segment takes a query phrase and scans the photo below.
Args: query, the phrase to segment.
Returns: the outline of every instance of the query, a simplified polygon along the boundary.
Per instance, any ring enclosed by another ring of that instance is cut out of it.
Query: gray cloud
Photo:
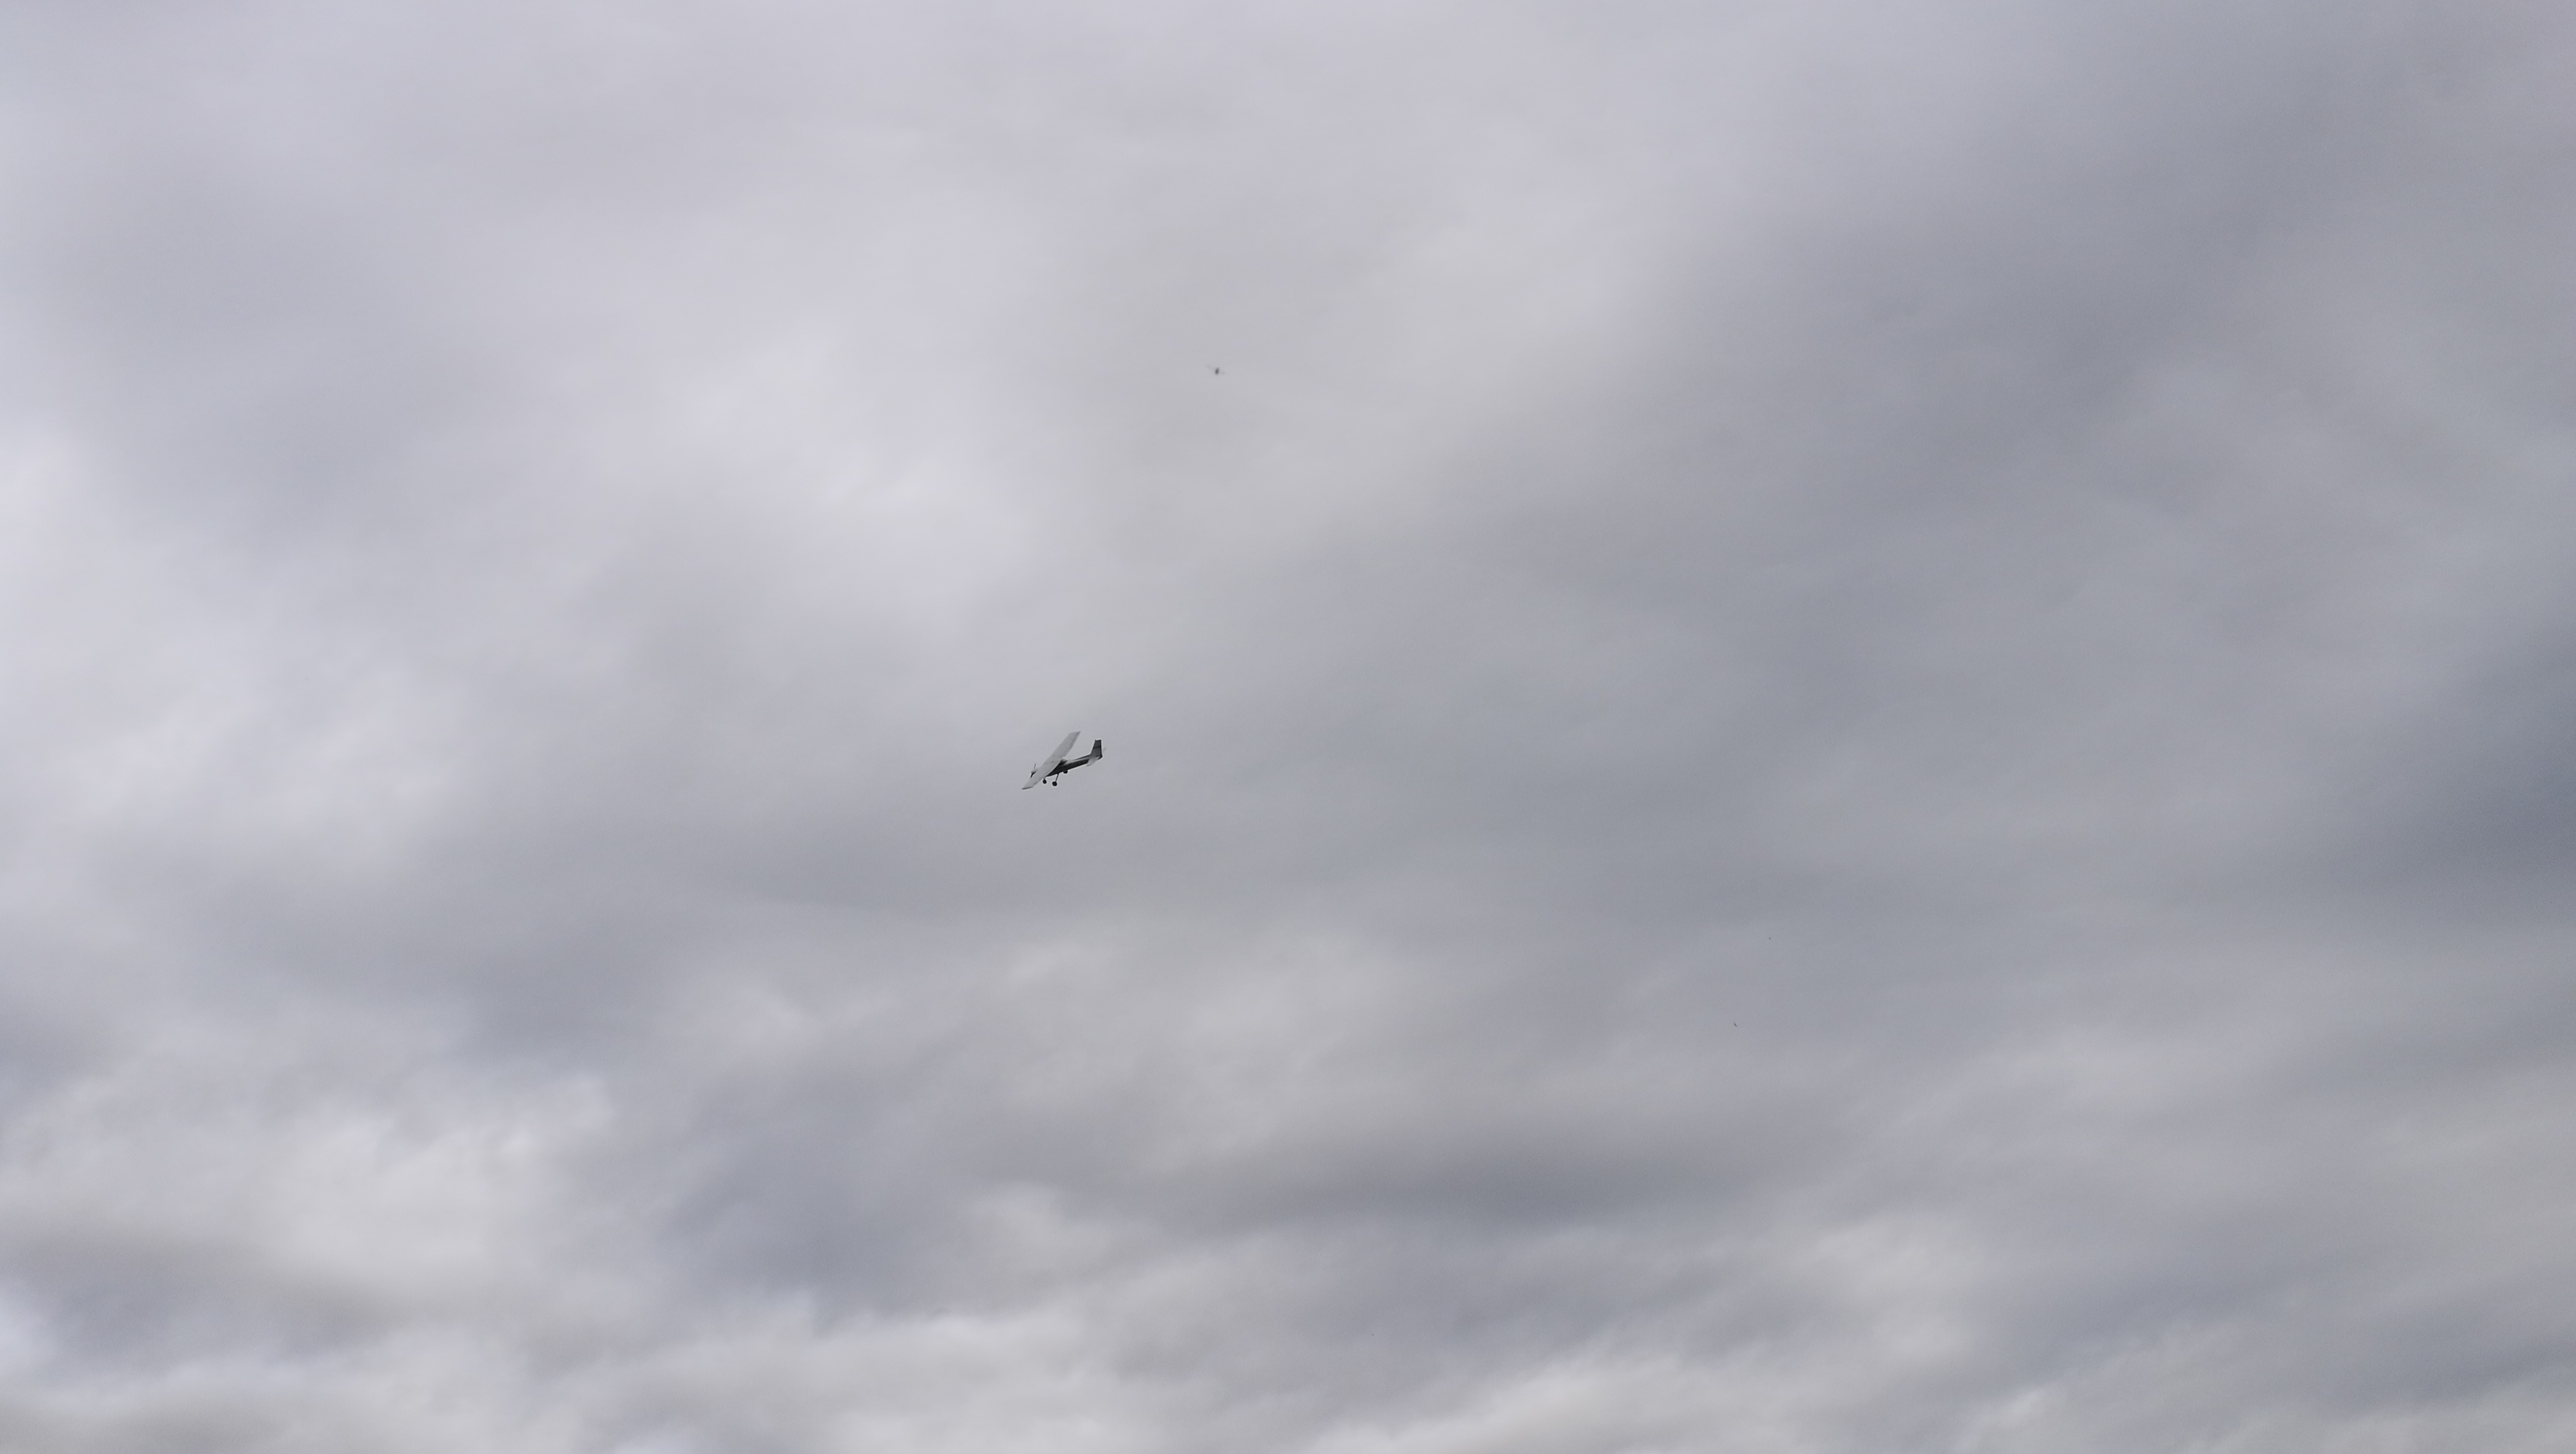
[[[382,11],[105,5],[13,16],[0,342],[0,743],[0,1442],[33,1450],[1283,1450],[1367,1454],[1646,1450],[2556,1448],[2567,1438],[2569,996],[2563,958],[2566,383],[2568,25],[2532,6],[1233,7],[700,5]],[[1075,725],[1112,743],[1064,792],[1014,792],[1026,758]]]

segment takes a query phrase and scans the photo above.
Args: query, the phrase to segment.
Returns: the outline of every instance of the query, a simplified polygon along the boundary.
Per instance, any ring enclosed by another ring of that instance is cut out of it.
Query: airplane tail
[[[1089,760],[1097,761],[1103,758],[1102,742],[1098,739],[1094,739],[1089,756]]]

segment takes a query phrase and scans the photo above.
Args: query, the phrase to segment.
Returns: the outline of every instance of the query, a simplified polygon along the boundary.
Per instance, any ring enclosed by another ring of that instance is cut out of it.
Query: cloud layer
[[[2560,1449],[2575,1437],[2571,938],[2570,611],[2576,25],[2529,4],[1098,5],[541,4],[367,8],[22,7],[8,21],[0,394],[0,1443],[31,1450],[1487,1454]],[[1062,791],[1014,792],[1028,757],[1077,725],[1110,747]]]

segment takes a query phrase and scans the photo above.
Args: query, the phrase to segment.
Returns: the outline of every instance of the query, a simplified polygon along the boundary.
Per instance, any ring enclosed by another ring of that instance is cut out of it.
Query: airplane
[[[1067,756],[1079,737],[1079,730],[1069,733],[1058,746],[1032,768],[1023,790],[1043,784],[1060,785],[1060,776],[1077,767],[1100,760],[1103,755],[1101,740],[1095,739],[1088,754],[1077,758]]]

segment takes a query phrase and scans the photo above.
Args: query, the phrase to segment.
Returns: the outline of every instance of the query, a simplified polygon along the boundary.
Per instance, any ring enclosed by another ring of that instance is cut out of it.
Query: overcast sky
[[[1243,4],[577,0],[0,3],[0,1446],[36,1454],[1883,1454],[2539,1454],[2576,1443],[2576,13],[2546,0],[1246,0]],[[1060,791],[1019,792],[1030,759],[1071,728],[1108,745]]]

